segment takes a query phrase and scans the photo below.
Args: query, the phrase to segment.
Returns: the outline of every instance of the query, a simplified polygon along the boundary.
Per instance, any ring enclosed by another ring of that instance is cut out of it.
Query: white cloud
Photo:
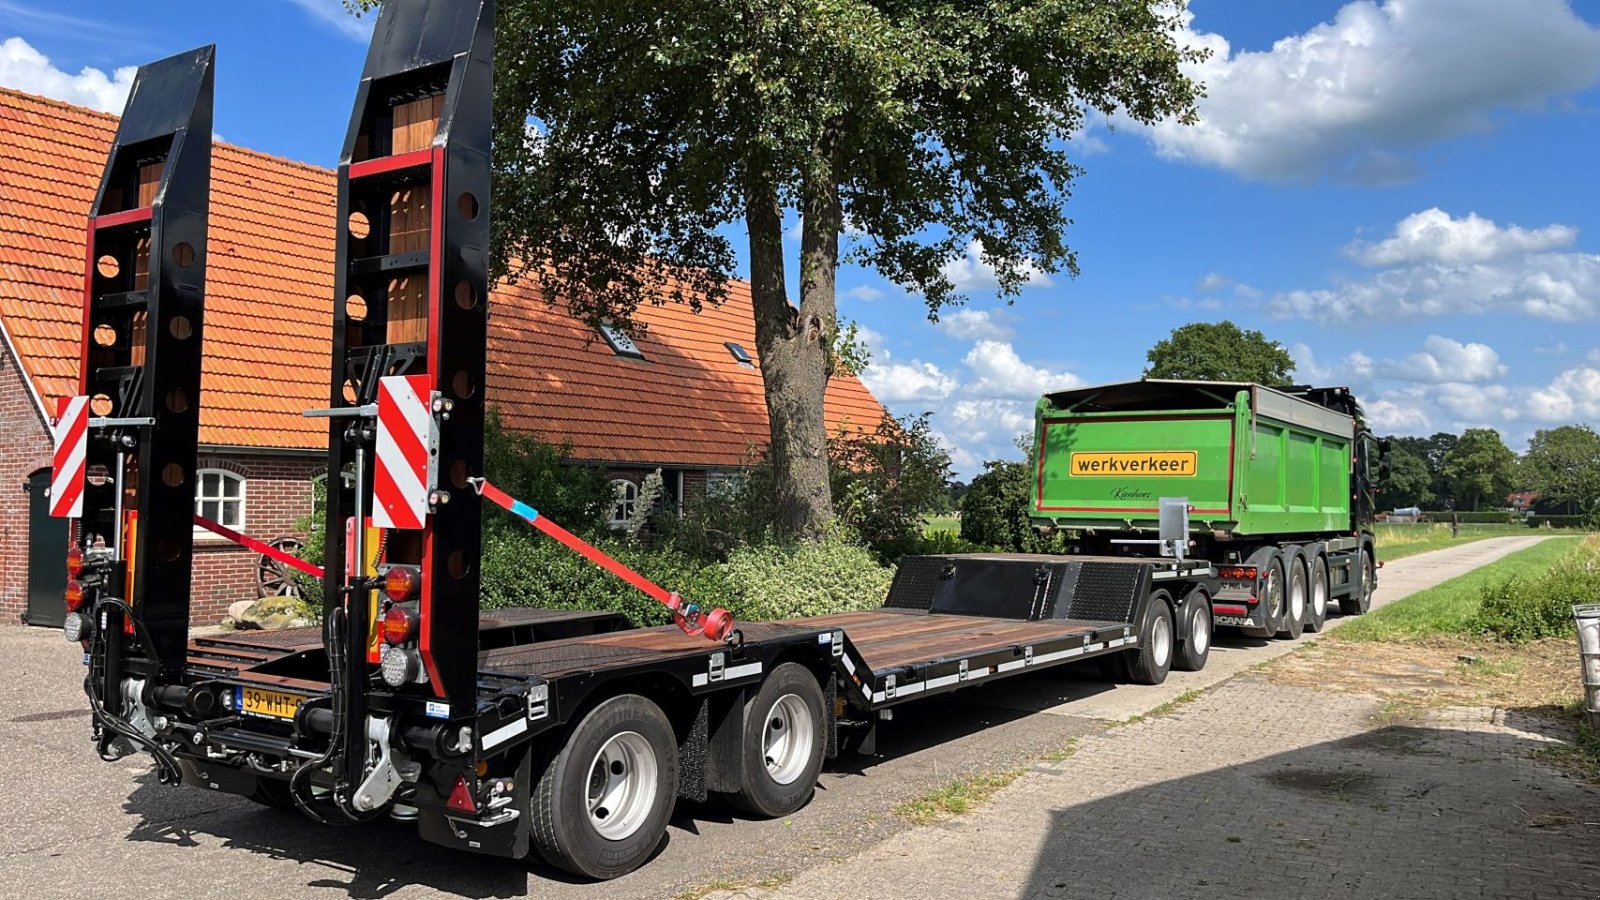
[[[999,284],[994,263],[986,258],[984,245],[980,241],[974,240],[967,245],[962,255],[947,262],[942,269],[942,273],[952,284],[957,291],[998,289]],[[1054,282],[1044,273],[1025,261],[1020,267],[1026,286],[1050,287]]]
[[[1234,287],[1234,291],[1235,295],[1243,299],[1257,299],[1264,295],[1262,291],[1248,284],[1240,283]]]
[[[1004,317],[1003,313],[993,310],[983,310],[963,308],[951,312],[941,314],[938,325],[952,336],[964,340],[976,340],[980,339],[1001,340],[1009,339],[1014,334],[1014,330],[1002,321]]]
[[[1303,343],[1296,343],[1290,347],[1290,354],[1296,364],[1291,376],[1294,381],[1324,386],[1348,386],[1360,388],[1369,384],[1373,380],[1376,364],[1372,358],[1359,350],[1353,351],[1340,360],[1329,364],[1319,364],[1311,347]]]
[[[1199,104],[1200,122],[1190,127],[1168,120],[1148,130],[1160,156],[1223,168],[1252,179],[1303,179],[1334,175],[1371,185],[1415,178],[1417,165],[1402,152],[1455,136],[1492,129],[1498,111],[1537,108],[1552,98],[1586,89],[1600,79],[1600,31],[1577,16],[1567,0],[1353,0],[1339,9],[1332,20],[1275,42],[1268,51],[1235,51],[1224,36],[1185,29],[1178,36],[1186,45],[1210,49],[1212,56],[1188,70],[1206,86],[1207,95]]]
[[[1368,402],[1364,407],[1370,427],[1380,434],[1426,434],[1434,428],[1430,416],[1413,397],[1391,394]]]
[[[926,402],[943,400],[956,390],[958,382],[934,364],[925,362],[895,363],[886,361],[882,364],[870,363],[861,374],[861,379],[877,399],[885,403]]]
[[[1436,207],[1406,217],[1398,222],[1391,236],[1375,244],[1355,241],[1346,248],[1346,255],[1363,265],[1384,267],[1405,264],[1430,262],[1451,265],[1482,263],[1512,255],[1551,250],[1571,244],[1577,238],[1577,228],[1556,224],[1532,230],[1513,225],[1503,228],[1473,212],[1458,220]]]
[[[972,373],[973,379],[963,390],[964,394],[978,399],[993,400],[1021,400],[1033,402],[1047,392],[1075,387],[1084,383],[1081,378],[1069,372],[1056,372],[1024,362],[1010,343],[992,340],[979,340],[962,361]]]
[[[75,76],[55,68],[46,57],[20,37],[11,37],[0,43],[0,85],[24,92],[47,97],[105,112],[122,113],[137,67],[118,67],[111,76],[98,69],[85,67]]]
[[[867,285],[861,285],[850,289],[846,292],[846,296],[858,300],[869,302],[883,298],[886,294],[880,289]]]
[[[1196,282],[1195,290],[1199,292],[1210,292],[1219,290],[1233,285],[1235,280],[1218,272],[1209,272]]]
[[[1267,311],[1278,318],[1302,317],[1326,323],[1509,312],[1557,321],[1582,321],[1600,317],[1600,255],[1581,252],[1556,252],[1550,249],[1571,242],[1577,231],[1561,224],[1531,230],[1514,226],[1503,228],[1477,216],[1455,219],[1431,209],[1402,220],[1391,237],[1375,245],[1354,244],[1346,251],[1361,261],[1376,264],[1393,260],[1394,266],[1361,278],[1344,280],[1329,288],[1291,291],[1275,295],[1267,301]]]
[[[1600,369],[1585,366],[1563,371],[1548,385],[1533,391],[1528,395],[1526,403],[1529,414],[1534,419],[1548,423],[1595,422],[1600,419]]]
[[[373,25],[377,16],[376,10],[363,13],[360,18],[350,15],[338,0],[286,0],[304,11],[313,19],[350,39],[365,43],[371,40]]]
[[[1463,343],[1433,334],[1425,340],[1423,350],[1410,355],[1403,360],[1386,362],[1383,367],[1385,377],[1393,377],[1414,382],[1438,384],[1487,382],[1503,376],[1509,371],[1493,348],[1483,343]]]

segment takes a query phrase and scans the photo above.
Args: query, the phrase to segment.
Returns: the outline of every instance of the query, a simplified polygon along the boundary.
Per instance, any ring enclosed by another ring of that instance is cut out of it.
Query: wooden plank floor
[[[1057,620],[1036,622],[981,617],[934,614],[913,614],[873,611],[861,613],[850,613],[800,620],[815,626],[842,628],[865,662],[875,671],[986,652],[1094,631],[1095,624]]]

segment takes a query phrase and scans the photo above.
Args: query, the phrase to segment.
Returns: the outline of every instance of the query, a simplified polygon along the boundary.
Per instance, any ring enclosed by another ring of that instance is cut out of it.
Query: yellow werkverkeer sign
[[[1195,477],[1198,469],[1198,453],[1194,451],[1118,451],[1114,452],[1073,452],[1070,456],[1070,472],[1072,476],[1099,477]]]

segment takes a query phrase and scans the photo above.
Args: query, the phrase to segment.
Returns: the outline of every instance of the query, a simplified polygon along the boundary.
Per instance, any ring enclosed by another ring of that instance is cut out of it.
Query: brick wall
[[[32,473],[50,467],[51,445],[48,429],[8,348],[0,346],[0,624],[20,624],[27,607],[29,528],[29,494],[23,489]],[[322,456],[201,453],[199,467],[223,469],[245,476],[245,532],[266,541],[294,533],[296,523],[311,511],[311,479],[325,471]],[[191,620],[198,624],[215,624],[233,601],[255,598],[257,555],[225,541],[196,536]]]
[[[8,347],[0,346],[0,624],[19,624],[27,606],[30,497],[24,488],[33,472],[51,467],[51,442],[47,428],[26,381]]]
[[[200,470],[219,469],[245,477],[245,518],[243,532],[264,542],[296,533],[296,523],[310,514],[312,498],[311,480],[325,471],[325,460],[319,456],[285,456],[201,453],[198,463]],[[191,620],[199,624],[213,624],[221,619],[232,602],[257,597],[256,573],[259,555],[217,537],[196,535]]]

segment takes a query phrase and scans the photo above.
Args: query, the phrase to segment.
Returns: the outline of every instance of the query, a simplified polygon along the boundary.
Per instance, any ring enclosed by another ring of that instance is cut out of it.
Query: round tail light
[[[77,612],[84,603],[84,591],[82,583],[76,580],[69,580],[64,591],[65,604],[68,612]]]
[[[402,603],[414,596],[419,590],[421,581],[419,572],[415,569],[409,567],[397,566],[389,570],[385,576],[384,585],[384,592],[393,603]]]
[[[81,548],[75,547],[68,551],[66,558],[66,565],[69,578],[73,579],[77,579],[80,575],[84,567],[84,555]]]
[[[392,606],[384,615],[382,622],[382,635],[385,642],[391,645],[398,645],[408,642],[416,637],[419,624],[419,616],[414,610],[401,606]]]

